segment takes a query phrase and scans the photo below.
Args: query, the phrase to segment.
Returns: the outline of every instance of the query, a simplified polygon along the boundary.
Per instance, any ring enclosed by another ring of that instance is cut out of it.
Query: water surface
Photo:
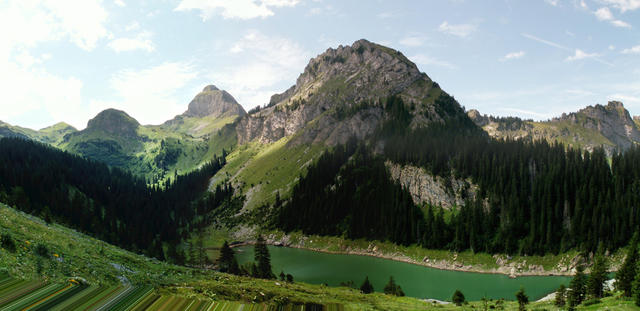
[[[479,300],[483,297],[494,299],[504,298],[508,300],[515,300],[514,295],[522,285],[531,300],[536,300],[557,289],[560,284],[568,285],[571,277],[555,276],[529,276],[512,279],[502,274],[489,274],[443,270],[380,258],[356,255],[329,254],[301,249],[269,246],[274,274],[278,275],[283,271],[294,276],[294,280],[314,284],[320,284],[325,283],[330,286],[337,286],[342,282],[351,280],[359,287],[367,275],[373,285],[375,290],[381,292],[392,275],[408,297],[429,298],[444,300],[449,300],[456,289],[460,289],[468,300]],[[238,262],[242,264],[253,261],[253,245],[234,248]]]

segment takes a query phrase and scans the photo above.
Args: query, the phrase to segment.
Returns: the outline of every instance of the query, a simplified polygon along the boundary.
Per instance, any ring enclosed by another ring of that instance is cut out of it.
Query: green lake
[[[401,262],[368,256],[333,254],[317,252],[301,249],[269,246],[274,274],[279,275],[281,271],[293,275],[295,281],[317,284],[325,283],[330,286],[338,286],[342,282],[352,280],[358,288],[367,275],[377,291],[382,291],[390,276],[394,277],[396,283],[400,285],[407,296],[445,300],[449,300],[456,289],[460,289],[468,300],[479,300],[483,297],[494,299],[504,298],[508,300],[515,300],[514,295],[522,286],[531,300],[536,300],[543,297],[558,288],[560,284],[568,285],[571,277],[553,276],[532,276],[520,277],[513,279],[501,274],[488,274],[442,270]],[[253,261],[253,245],[234,248],[238,262],[242,264]]]

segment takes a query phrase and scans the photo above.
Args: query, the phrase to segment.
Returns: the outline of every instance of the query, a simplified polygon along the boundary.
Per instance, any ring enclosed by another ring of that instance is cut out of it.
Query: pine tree
[[[571,280],[570,285],[571,290],[568,296],[568,301],[570,308],[572,308],[580,304],[584,300],[586,289],[586,283],[587,281],[586,276],[584,273],[584,265],[581,263],[579,263],[576,268],[576,272],[573,279]]]
[[[236,260],[234,252],[230,247],[227,241],[225,241],[220,251],[220,255],[218,259],[219,267],[219,271],[232,274],[236,274],[236,275],[240,273],[240,271],[237,260]]]
[[[461,291],[460,290],[456,290],[452,296],[452,301],[455,305],[460,306],[466,301],[465,297]]]
[[[640,271],[639,271],[635,278],[634,283],[633,281],[632,296],[635,301],[636,306],[640,306]]]
[[[638,261],[639,257],[638,250],[638,245],[639,239],[638,232],[636,232],[633,237],[629,245],[624,263],[620,269],[616,274],[616,288],[623,292],[623,296],[627,297],[631,297],[632,291],[633,282],[638,272]]]
[[[515,296],[518,302],[519,306],[519,310],[522,311],[526,310],[525,307],[529,302],[529,298],[525,293],[525,291],[523,287],[521,287],[519,291],[515,294]]]
[[[594,298],[602,298],[604,294],[604,283],[607,279],[607,272],[608,266],[607,262],[605,258],[600,251],[595,257],[594,262],[591,273],[588,279],[587,284],[587,290],[589,295]]]
[[[396,284],[394,279],[393,276],[391,276],[388,283],[385,286],[383,291],[386,294],[398,296],[403,296],[405,295],[400,286]]]
[[[256,243],[254,249],[254,258],[257,266],[256,277],[266,279],[271,279],[276,278],[272,271],[269,252],[267,246],[263,237],[259,235]]]
[[[368,276],[366,276],[365,279],[360,287],[360,289],[364,294],[368,294],[373,292],[374,290],[373,286],[370,282],[368,278]]]
[[[566,303],[566,294],[567,296],[566,288],[564,284],[561,284],[556,292],[555,303],[556,306],[560,307],[564,307]]]

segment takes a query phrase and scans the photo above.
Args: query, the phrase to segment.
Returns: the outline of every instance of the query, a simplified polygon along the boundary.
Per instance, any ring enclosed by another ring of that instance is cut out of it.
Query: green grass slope
[[[358,291],[348,288],[333,288],[302,283],[284,283],[271,280],[263,280],[224,274],[213,271],[176,266],[134,254],[59,225],[46,223],[40,219],[17,211],[0,203],[0,235],[10,235],[16,247],[15,251],[8,250],[4,244],[0,250],[0,269],[17,279],[32,280],[39,280],[43,282],[67,284],[69,278],[83,278],[92,286],[114,287],[131,285],[153,287],[155,295],[205,299],[210,299],[218,301],[237,301],[243,303],[300,303],[339,304],[350,310],[413,310],[424,309],[429,305],[417,299],[404,297],[400,298],[379,294],[363,295]]]

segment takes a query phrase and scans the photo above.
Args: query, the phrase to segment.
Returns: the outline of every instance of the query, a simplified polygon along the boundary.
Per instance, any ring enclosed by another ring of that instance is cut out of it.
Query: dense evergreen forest
[[[441,207],[425,205],[421,210],[417,208],[406,191],[389,181],[381,156],[374,156],[366,147],[342,146],[323,155],[294,189],[291,199],[284,203],[275,222],[276,226],[288,231],[297,230],[312,234],[343,235],[350,238],[365,238],[391,241],[403,244],[415,243],[430,248],[533,254],[555,253],[574,248],[594,252],[600,245],[609,250],[625,246],[640,223],[640,147],[613,156],[609,162],[603,150],[588,152],[542,141],[506,141],[491,139],[467,118],[455,116],[425,128],[413,128],[409,126],[412,116],[400,98],[389,98],[385,106],[390,117],[380,128],[370,144],[384,142],[383,156],[395,162],[423,167],[433,174],[449,178],[469,178],[480,187],[476,198],[457,208],[449,218]],[[444,109],[456,100],[446,94],[436,100],[436,108]]]
[[[68,226],[124,248],[164,259],[163,245],[168,245],[168,257],[182,258],[174,246],[196,227],[205,227],[210,220],[207,215],[230,200],[234,190],[229,186],[220,186],[212,192],[204,195],[210,177],[225,165],[225,155],[214,158],[199,169],[185,175],[176,176],[163,188],[147,186],[144,180],[118,168],[110,168],[105,164],[69,154],[36,142],[15,138],[2,138],[0,142],[0,200],[21,210]]]
[[[287,231],[301,229],[306,233],[326,235],[341,235],[351,239],[365,238],[392,241],[399,244],[409,245],[421,239],[424,228],[422,212],[413,202],[410,194],[398,184],[391,181],[382,159],[374,156],[361,144],[358,148],[355,142],[351,142],[344,146],[339,146],[334,151],[323,154],[294,188],[292,197],[279,211],[276,222],[279,227]],[[338,172],[341,178],[337,180]]]

